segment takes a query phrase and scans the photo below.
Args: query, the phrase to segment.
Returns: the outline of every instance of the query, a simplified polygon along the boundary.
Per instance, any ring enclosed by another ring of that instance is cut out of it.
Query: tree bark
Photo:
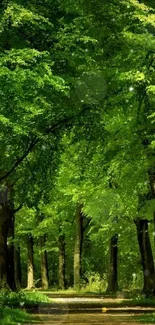
[[[8,282],[7,279],[7,243],[8,225],[8,221],[7,208],[5,204],[1,204],[0,209],[0,289],[9,288]]]
[[[19,290],[21,287],[21,266],[20,251],[20,246],[16,247],[14,247],[14,259],[15,275],[15,280],[16,288]]]
[[[155,212],[153,212],[153,225],[154,231],[153,231],[154,245],[154,249],[155,247]]]
[[[151,169],[150,168],[149,173],[150,186],[151,192],[151,198],[155,199],[155,173],[154,169],[155,168]],[[154,247],[155,245],[155,210],[153,213],[153,219],[154,231],[153,236],[154,234]]]
[[[9,286],[11,289],[11,290],[15,291],[16,289],[15,281],[14,270],[14,246],[12,243],[7,246],[7,279]]]
[[[28,256],[27,273],[27,288],[30,289],[34,287],[34,259],[33,252],[34,244],[32,235],[29,235],[27,241]]]
[[[143,291],[146,295],[147,296],[154,295],[155,293],[155,273],[153,257],[150,240],[148,230],[148,220],[138,219],[136,219],[135,222],[137,230],[137,235],[139,246],[141,257],[141,261],[143,272],[144,284]]]
[[[107,292],[110,293],[115,293],[118,289],[118,278],[117,274],[118,250],[118,234],[116,234],[111,238],[110,243],[110,261],[109,270],[108,285]]]
[[[10,212],[9,222],[8,237],[9,237],[11,241],[7,246],[7,254],[8,258],[7,263],[7,277],[8,283],[11,289],[15,291],[16,289],[15,279],[15,275],[14,270],[15,272],[14,257],[14,230],[15,218],[13,208],[14,207],[10,205],[9,214]]]
[[[6,185],[3,190],[0,191],[0,289],[10,289],[8,282],[7,271],[8,256],[7,247],[7,240],[9,228],[10,219],[10,215],[9,196],[10,191],[9,189]]]
[[[82,209],[82,205],[78,205],[77,208],[75,217],[76,227],[75,241],[74,252],[74,287],[76,287],[76,288],[80,286],[81,272],[81,260],[82,252],[83,234],[83,218]]]
[[[65,258],[66,260],[65,251],[65,237],[64,235],[60,235],[58,239],[59,255],[59,288],[61,289],[65,289],[66,285],[65,278],[65,265],[66,267]]]
[[[48,281],[48,265],[47,256],[47,252],[44,248],[46,242],[46,238],[44,234],[43,236],[40,237],[40,247],[41,251],[40,255],[41,261],[41,277],[42,285],[42,289],[47,290],[49,286]]]

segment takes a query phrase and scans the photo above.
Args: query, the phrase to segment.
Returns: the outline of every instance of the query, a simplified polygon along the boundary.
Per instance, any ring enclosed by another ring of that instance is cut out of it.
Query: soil
[[[133,320],[133,316],[137,315],[142,315],[145,313],[150,313],[155,312],[155,308],[149,307],[141,307],[137,306],[131,307],[119,307],[119,302],[122,299],[111,299],[97,298],[76,297],[72,298],[52,298],[52,303],[49,305],[41,306],[34,310],[33,311],[35,318],[39,321],[34,324],[39,325],[59,325],[63,324],[74,325],[104,325],[102,324],[111,325],[119,324],[124,325],[130,324],[131,325],[141,325],[138,322]],[[110,306],[108,308],[108,301]]]

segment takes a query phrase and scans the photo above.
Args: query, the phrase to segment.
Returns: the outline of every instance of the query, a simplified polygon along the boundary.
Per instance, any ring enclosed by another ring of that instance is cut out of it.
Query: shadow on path
[[[33,313],[38,321],[35,325],[59,325],[63,324],[74,325],[101,325],[105,324],[108,325],[112,325],[119,324],[124,325],[131,324],[129,325],[141,324],[133,321],[133,316],[137,315],[142,315],[145,313],[150,313],[155,312],[155,308],[134,306],[135,307],[119,307],[118,300],[116,305],[114,304],[115,299],[109,302],[104,299],[86,298],[77,297],[73,298],[53,298],[51,304],[47,305],[43,305],[39,306],[36,310],[32,310],[29,312]]]

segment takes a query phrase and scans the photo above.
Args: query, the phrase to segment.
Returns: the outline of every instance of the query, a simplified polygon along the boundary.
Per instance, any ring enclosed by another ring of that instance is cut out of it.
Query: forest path
[[[133,318],[134,314],[127,314],[129,315],[123,314],[124,313],[118,315],[118,314],[111,315],[105,314],[94,314],[92,313],[88,314],[82,313],[78,314],[74,313],[75,314],[66,314],[60,315],[56,314],[50,315],[38,315],[38,321],[36,325],[62,325],[60,324],[69,325],[104,325],[102,324],[111,325],[120,325],[118,324],[125,325],[129,325],[127,324],[134,325],[142,325],[141,323],[133,321],[132,316]],[[150,325],[152,324],[147,324]]]
[[[69,297],[59,298],[51,297],[51,304],[47,306],[39,306],[35,312],[35,316],[38,321],[35,325],[59,325],[63,324],[74,325],[102,325],[100,324],[113,325],[117,324],[126,325],[128,324],[133,325],[139,325],[142,323],[133,320],[133,316],[137,315],[141,315],[145,313],[150,313],[155,312],[155,308],[151,307],[141,307],[137,306],[131,307],[123,307],[118,304],[125,300],[123,299],[106,298],[86,297]]]

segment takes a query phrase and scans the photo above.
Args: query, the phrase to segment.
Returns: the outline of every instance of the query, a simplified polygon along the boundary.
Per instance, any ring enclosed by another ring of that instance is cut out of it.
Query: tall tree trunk
[[[154,249],[155,247],[155,212],[153,212],[153,228],[154,228],[153,232],[154,244]]]
[[[15,218],[13,208],[14,207],[10,205],[10,214],[9,223],[8,236],[10,240],[10,242],[7,246],[7,251],[8,249],[7,255],[8,253],[7,270],[7,275],[8,283],[11,289],[15,291],[16,289],[15,278],[14,269],[15,271],[14,258],[14,230]]]
[[[27,288],[30,289],[34,287],[34,259],[33,252],[34,244],[32,235],[29,235],[27,241],[28,257],[27,274]]]
[[[7,251],[7,238],[9,229],[10,217],[10,216],[9,195],[10,191],[8,187],[6,185],[3,190],[0,191],[0,289],[10,289],[8,282],[7,271],[7,264],[8,260]]]
[[[41,259],[41,277],[42,285],[42,289],[47,290],[49,286],[48,281],[48,265],[47,256],[47,252],[44,248],[46,242],[46,238],[44,234],[43,236],[40,237],[40,247],[41,251],[40,255]]]
[[[83,234],[83,218],[82,209],[82,205],[78,205],[77,208],[75,217],[76,225],[75,243],[74,250],[74,287],[78,287],[80,286],[81,272],[81,260],[82,252]]]
[[[11,289],[11,290],[15,291],[16,289],[15,281],[14,270],[14,246],[12,243],[7,246],[7,279],[9,286]]]
[[[139,246],[141,257],[141,262],[143,270],[144,284],[143,291],[147,296],[154,295],[155,293],[155,273],[153,257],[150,240],[148,230],[148,220],[138,219],[136,219],[135,222],[137,230],[137,235]]]
[[[16,288],[19,290],[21,287],[21,266],[20,251],[20,246],[16,247],[14,247],[14,263],[15,271],[14,269],[15,275],[15,280]]]
[[[8,220],[7,209],[5,204],[1,204],[0,207],[0,289],[7,288],[5,289],[9,288],[7,276],[7,243],[8,225],[9,227]]]
[[[155,173],[154,169],[155,168],[151,169],[150,168],[149,173],[150,186],[151,192],[151,196],[154,200],[155,198]],[[154,231],[153,236],[154,234],[154,248],[155,246],[155,210],[153,213],[153,219]]]
[[[66,258],[65,253],[65,237],[64,235],[60,235],[58,239],[59,255],[59,288],[61,289],[65,289],[66,285],[65,280],[65,265],[66,267],[65,258]]]
[[[118,289],[118,281],[117,270],[118,252],[118,234],[116,234],[111,238],[110,243],[110,262],[108,284],[107,292],[110,293],[115,293]]]

